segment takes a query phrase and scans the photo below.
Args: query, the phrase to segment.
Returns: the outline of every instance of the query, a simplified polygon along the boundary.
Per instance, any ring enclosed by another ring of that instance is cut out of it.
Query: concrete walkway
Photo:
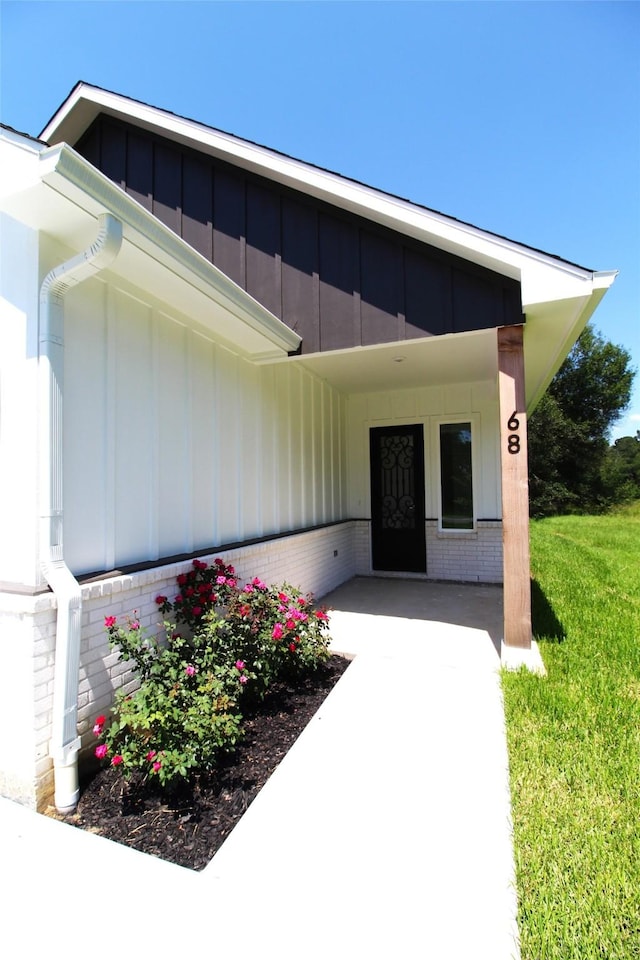
[[[33,813],[7,801],[0,801],[0,834],[5,932],[11,926],[19,939],[21,955],[78,951],[96,960],[135,950],[162,960],[180,955],[288,960],[397,958],[445,960],[519,960],[506,748],[498,669],[501,628],[501,591],[495,587],[446,585],[415,581],[356,579],[323,599],[331,608],[332,647],[356,658],[209,866],[197,874]]]

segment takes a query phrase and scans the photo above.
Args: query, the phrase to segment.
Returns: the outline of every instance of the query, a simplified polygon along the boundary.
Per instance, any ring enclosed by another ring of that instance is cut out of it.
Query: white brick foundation
[[[502,521],[478,521],[476,531],[438,532],[436,521],[427,521],[426,529],[427,539],[427,576],[433,579],[496,583],[501,583],[503,578],[502,559]]]
[[[503,578],[502,559],[502,521],[478,521],[475,531],[440,532],[436,520],[426,522],[426,543],[427,565],[426,578],[437,580],[451,580],[469,582],[502,583]],[[356,575],[369,576],[377,574],[372,568],[370,540],[370,521],[354,521]],[[403,576],[403,574],[387,574],[394,576]]]

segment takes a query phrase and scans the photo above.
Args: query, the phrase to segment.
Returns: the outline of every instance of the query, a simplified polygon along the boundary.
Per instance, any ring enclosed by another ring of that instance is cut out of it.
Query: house
[[[209,127],[86,84],[78,84],[37,140],[4,127],[0,139],[1,264],[0,269],[0,637],[5,684],[0,717],[0,792],[33,806],[44,806],[54,788],[57,807],[71,809],[77,800],[77,758],[98,712],[107,708],[124,671],[106,645],[103,617],[133,612],[149,627],[157,622],[156,596],[170,592],[193,558],[224,556],[243,575],[293,583],[321,595],[354,575],[376,574],[504,584],[506,647],[531,645],[528,541],[526,419],[615,276],[582,267]]]

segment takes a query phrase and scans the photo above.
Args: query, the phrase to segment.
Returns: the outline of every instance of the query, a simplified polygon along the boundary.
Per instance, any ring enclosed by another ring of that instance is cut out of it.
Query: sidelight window
[[[470,422],[440,423],[439,445],[440,449],[440,484],[441,528],[445,530],[473,530],[474,524],[472,453],[472,431]]]

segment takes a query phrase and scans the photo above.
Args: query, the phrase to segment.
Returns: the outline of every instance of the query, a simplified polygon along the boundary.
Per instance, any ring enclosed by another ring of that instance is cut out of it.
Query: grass
[[[534,631],[547,669],[546,679],[522,672],[503,675],[510,761],[522,960],[627,960],[640,957],[640,503],[607,516],[553,518],[531,523]]]

